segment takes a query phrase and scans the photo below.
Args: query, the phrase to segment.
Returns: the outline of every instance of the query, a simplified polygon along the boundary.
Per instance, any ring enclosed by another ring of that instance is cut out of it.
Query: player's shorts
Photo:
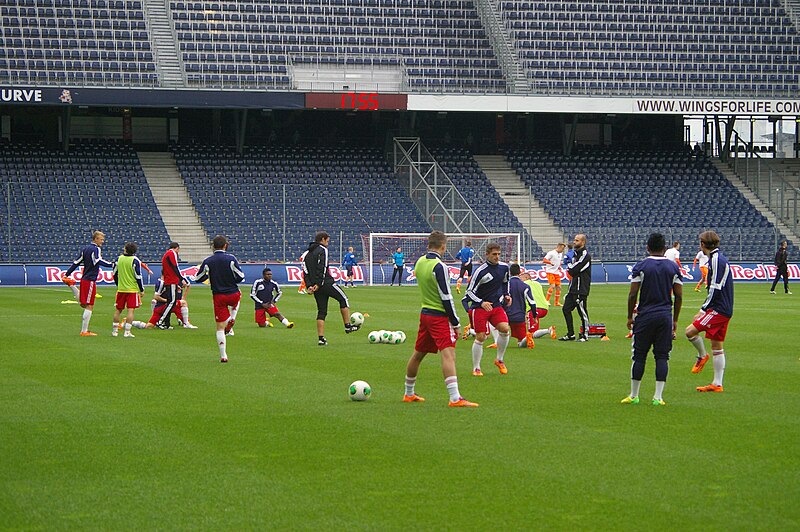
[[[167,307],[167,303],[158,303],[153,309],[152,314],[149,320],[149,323],[156,325],[163,315]]]
[[[116,297],[116,309],[121,311],[125,308],[131,309],[135,309],[140,307],[141,303],[139,293],[129,293],[117,292]]]
[[[80,284],[79,301],[81,305],[94,305],[95,301],[96,293],[96,282],[81,279]]]
[[[237,291],[237,292],[229,294],[213,294],[215,321],[218,323],[227,321],[231,317],[229,309],[238,306],[241,297],[241,293]]]
[[[279,313],[278,308],[274,305],[272,305],[266,309],[262,308],[255,309],[255,319],[256,323],[262,326],[266,324],[267,318],[267,313],[271,317]]]
[[[423,353],[435,353],[450,347],[455,347],[457,336],[447,316],[435,316],[424,314],[420,314],[420,322],[415,345],[415,351]]]
[[[473,322],[476,333],[490,334],[489,326],[490,322],[496,328],[499,323],[508,323],[508,318],[505,310],[501,307],[494,307],[490,313],[481,307],[473,309]]]
[[[713,310],[709,310],[702,316],[691,324],[699,331],[706,333],[706,338],[710,340],[721,341],[725,340],[727,330],[730,318],[722,315]]]
[[[561,275],[559,274],[547,273],[547,277],[548,285],[562,286],[561,285]]]
[[[353,266],[346,266],[345,270],[346,270],[347,277],[353,277]]]
[[[473,265],[472,261],[469,263],[465,264],[461,264],[460,270],[459,273],[459,277],[460,277],[464,276],[468,278],[472,275]]]
[[[508,322],[511,330],[511,336],[519,340],[525,339],[528,332],[534,332],[538,327],[538,318],[534,317],[533,312],[529,311],[526,314],[526,318],[524,322]]]
[[[548,309],[541,308],[537,307],[536,312],[536,318],[539,319],[545,317],[548,313]]]

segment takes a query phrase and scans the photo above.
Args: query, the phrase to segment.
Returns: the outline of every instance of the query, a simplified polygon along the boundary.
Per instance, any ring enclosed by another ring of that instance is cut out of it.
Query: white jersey
[[[665,257],[670,260],[676,263],[678,262],[680,258],[680,254],[679,250],[673,247],[674,248],[669,248],[665,253]]]
[[[554,249],[546,253],[545,260],[550,262],[550,264],[544,263],[544,269],[546,273],[555,274],[559,274],[559,268],[563,261],[563,253],[559,253]]]
[[[695,258],[695,259],[698,263],[699,268],[700,267],[707,267],[709,260],[708,256],[706,255],[701,251],[699,251]]]

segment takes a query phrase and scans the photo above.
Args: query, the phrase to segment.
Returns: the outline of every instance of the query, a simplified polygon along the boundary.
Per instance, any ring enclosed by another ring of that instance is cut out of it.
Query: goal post
[[[384,284],[392,279],[394,267],[392,258],[398,247],[404,255],[403,283],[417,284],[413,272],[413,267],[417,259],[426,252],[429,233],[370,233],[362,235],[363,245],[368,258],[368,282],[370,286]],[[521,235],[517,233],[476,233],[472,234],[447,234],[447,248],[442,260],[451,267],[451,277],[456,276],[460,263],[455,254],[469,242],[475,251],[474,262],[480,262],[484,257],[487,244],[491,242],[499,244],[501,248],[501,262],[518,262],[521,257]],[[454,267],[457,272],[452,273]]]

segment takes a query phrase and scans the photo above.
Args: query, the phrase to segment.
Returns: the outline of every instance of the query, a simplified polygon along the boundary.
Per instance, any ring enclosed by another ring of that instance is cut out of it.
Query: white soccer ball
[[[392,333],[392,335],[390,343],[395,344],[399,344],[403,343],[404,337],[402,331],[396,331]]]
[[[405,332],[401,331],[397,331],[395,334],[399,336],[400,340],[398,343],[403,343],[405,342],[407,337]]]
[[[379,331],[373,331],[368,334],[368,338],[369,342],[373,344],[380,343],[381,339],[381,337]]]
[[[370,385],[366,382],[361,380],[357,380],[352,383],[349,387],[348,392],[349,396],[352,401],[364,401],[368,400],[371,396],[372,391]]]
[[[364,315],[359,312],[355,312],[351,314],[350,319],[350,323],[353,325],[361,326],[364,322]]]
[[[380,331],[381,337],[381,343],[391,343],[393,332],[391,331],[386,330],[382,330]]]

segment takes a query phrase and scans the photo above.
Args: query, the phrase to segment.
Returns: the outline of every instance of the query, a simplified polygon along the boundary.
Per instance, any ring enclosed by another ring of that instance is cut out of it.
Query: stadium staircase
[[[172,27],[164,0],[145,0],[144,5],[152,42],[155,50],[156,67],[160,75],[162,87],[180,88],[185,86],[183,71],[176,47],[177,39]]]
[[[509,163],[505,156],[499,155],[474,155],[473,158],[479,165],[501,197],[536,242],[543,246],[543,250],[548,250],[557,243],[564,240],[564,234],[559,226],[555,223],[536,198],[531,197],[529,190]]]
[[[741,192],[744,197],[764,216],[775,225],[776,228],[788,238],[794,242],[800,242],[800,236],[787,225],[770,209],[768,204],[762,200],[762,194],[766,197],[766,190],[753,191],[737,174],[729,165],[718,159],[713,159],[712,162],[724,177]],[[755,164],[751,171],[751,175],[755,175]],[[792,159],[787,160],[792,161],[797,165],[799,161]],[[767,181],[763,180],[764,186],[759,187],[763,189],[766,185]],[[800,172],[800,164],[796,169]],[[795,179],[798,179],[797,174],[795,174]],[[797,180],[794,185],[797,186]]]
[[[154,199],[170,238],[181,245],[180,258],[196,265],[211,253],[210,240],[201,223],[172,155],[166,152],[139,152],[138,157]]]
[[[800,0],[784,0],[783,4],[784,4],[786,12],[789,17],[792,21],[796,27],[800,27]]]
[[[520,62],[495,4],[494,0],[477,0],[476,5],[478,14],[490,40],[502,70],[508,81],[508,85],[512,93],[525,93],[530,91],[530,85],[527,80],[525,71]]]

